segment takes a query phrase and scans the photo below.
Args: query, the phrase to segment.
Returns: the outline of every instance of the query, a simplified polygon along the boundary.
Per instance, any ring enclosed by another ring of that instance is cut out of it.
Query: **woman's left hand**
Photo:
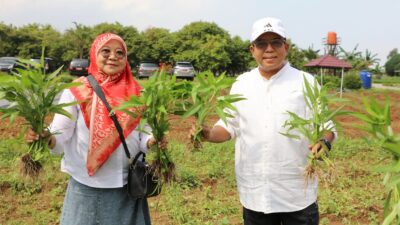
[[[159,142],[158,143],[158,148],[162,150],[163,150],[167,149],[168,143],[167,139],[165,137]],[[153,145],[157,144],[156,138],[152,137],[148,140],[147,145],[148,149],[150,149]]]

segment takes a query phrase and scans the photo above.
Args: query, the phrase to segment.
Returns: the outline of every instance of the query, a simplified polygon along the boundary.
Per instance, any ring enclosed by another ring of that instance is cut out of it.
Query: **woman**
[[[149,219],[147,201],[136,200],[128,197],[125,186],[127,182],[128,168],[128,160],[115,127],[104,104],[97,96],[88,82],[87,77],[80,77],[75,81],[83,84],[64,91],[60,99],[60,103],[80,101],[79,105],[69,106],[64,109],[72,114],[76,120],[72,121],[67,117],[57,114],[49,128],[52,133],[58,133],[49,138],[49,146],[54,153],[64,153],[61,165],[61,170],[69,174],[70,178],[65,199],[60,223],[64,225],[75,224],[145,224],[145,218]],[[141,87],[133,78],[127,60],[127,50],[126,45],[122,38],[112,33],[100,34],[94,41],[90,51],[90,59],[89,72],[97,81],[102,88],[109,104],[113,107],[119,104],[133,95],[139,95]],[[122,112],[116,112],[118,120],[121,125],[131,156],[135,156],[139,151],[147,151],[155,142],[151,135],[139,132],[136,128],[140,121]],[[38,139],[38,135],[30,130],[27,135],[27,141],[32,142]],[[150,131],[149,127],[145,127],[145,131]]]

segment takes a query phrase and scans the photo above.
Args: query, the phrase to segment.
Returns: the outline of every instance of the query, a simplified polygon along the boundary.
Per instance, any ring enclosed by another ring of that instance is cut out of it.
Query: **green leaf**
[[[67,104],[55,104],[54,101],[55,97],[65,89],[72,86],[71,84],[66,84],[55,75],[51,76],[48,76],[43,73],[42,65],[33,64],[33,67],[31,61],[23,59],[19,59],[18,64],[25,68],[23,69],[17,69],[12,76],[2,76],[0,83],[0,98],[9,101],[9,106],[5,109],[0,109],[3,113],[2,118],[10,117],[11,124],[17,116],[23,117],[32,128],[39,133],[46,129],[45,119],[52,113],[58,113],[67,116],[71,116],[62,108],[68,105]],[[40,140],[31,145],[30,151],[35,160],[44,160],[49,157],[46,150],[47,144],[42,140]],[[61,68],[54,73],[60,72]],[[76,103],[69,103],[69,106]],[[44,59],[44,55],[42,55],[41,59]]]
[[[288,133],[283,133],[281,132],[279,133],[287,137],[294,139],[300,139],[300,136],[298,135],[296,135]]]
[[[183,118],[186,118],[193,115],[199,111],[202,107],[202,106],[203,105],[199,104],[197,105],[191,106],[193,107],[189,109],[183,116]]]
[[[400,161],[396,162],[395,162],[389,165],[378,166],[372,169],[375,171],[378,172],[400,172]]]
[[[223,110],[218,107],[215,108],[217,114],[222,121],[226,124],[227,124],[227,117],[226,117],[224,112],[223,111]]]

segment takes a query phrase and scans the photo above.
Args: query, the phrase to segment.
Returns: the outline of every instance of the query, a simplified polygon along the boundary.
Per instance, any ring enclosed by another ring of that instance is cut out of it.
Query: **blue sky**
[[[400,50],[400,0],[338,0],[334,1],[314,0],[277,0],[273,1],[265,0],[0,0],[0,21],[18,26],[32,23],[49,24],[61,32],[72,27],[74,21],[89,26],[104,22],[118,22],[124,25],[134,26],[140,31],[150,27],[160,27],[175,31],[187,24],[196,21],[214,22],[227,31],[233,36],[237,35],[244,39],[249,39],[252,23],[259,18],[270,16],[281,18],[286,28],[288,37],[301,48],[307,48],[311,46],[324,52],[322,41],[329,31],[336,32],[341,40],[341,45],[345,50],[350,51],[358,44],[358,50],[363,52],[367,49],[377,54],[383,65],[389,52],[396,47]]]

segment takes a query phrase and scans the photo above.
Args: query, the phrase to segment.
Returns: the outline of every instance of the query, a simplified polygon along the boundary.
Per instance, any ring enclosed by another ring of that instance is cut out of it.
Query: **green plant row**
[[[331,111],[328,106],[335,102],[341,102],[341,99],[329,94],[324,86],[320,88],[315,78],[312,86],[309,81],[303,76],[304,84],[304,99],[308,109],[310,110],[310,114],[309,118],[302,118],[294,112],[286,112],[289,114],[289,118],[283,126],[287,128],[287,132],[282,134],[288,137],[300,140],[301,136],[306,138],[312,144],[318,143],[321,138],[323,138],[326,133],[335,131],[335,125],[334,121],[337,116],[346,114],[347,113],[341,109],[345,106],[343,105]],[[320,158],[328,167],[332,167],[332,163],[328,156],[329,151],[326,145],[321,142],[322,146],[322,150],[315,154],[309,154],[308,160],[309,162],[305,172],[306,184],[310,179],[314,179],[316,173],[318,174],[318,169],[321,163]],[[294,131],[298,132],[297,134],[292,132]],[[320,169],[321,172],[325,170]]]
[[[354,113],[352,114],[365,123],[358,128],[368,133],[377,140],[381,149],[390,154],[389,161],[376,167],[375,166],[375,171],[385,174],[383,181],[387,194],[384,209],[384,215],[385,219],[381,225],[400,224],[400,135],[393,132],[391,117],[389,100],[387,99],[384,104],[379,104],[375,99],[369,98],[370,99],[363,98],[364,108],[363,112]]]
[[[41,169],[41,163],[49,158],[49,151],[47,143],[47,139],[51,134],[47,129],[48,125],[45,122],[46,118],[52,114],[57,113],[68,117],[72,116],[62,108],[77,103],[59,104],[54,103],[55,98],[64,90],[80,84],[63,82],[63,77],[59,76],[62,66],[50,74],[44,74],[44,57],[42,54],[41,64],[36,63],[26,60],[20,59],[19,63],[22,69],[18,69],[11,74],[3,75],[0,81],[0,100],[5,100],[9,102],[9,107],[0,109],[2,114],[1,119],[10,118],[11,124],[17,116],[24,118],[27,124],[38,134],[46,134],[40,136],[39,139],[31,144],[27,154],[21,157],[21,162],[24,164],[22,172],[27,175],[33,177],[37,176]]]

